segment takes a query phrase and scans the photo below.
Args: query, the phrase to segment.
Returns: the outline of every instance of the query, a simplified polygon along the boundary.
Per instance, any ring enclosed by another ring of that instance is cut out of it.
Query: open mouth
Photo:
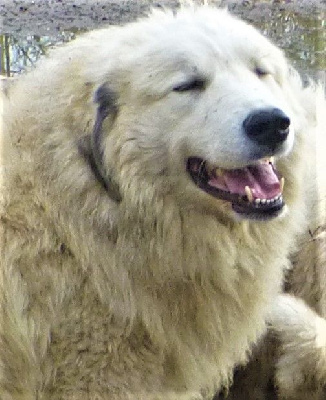
[[[240,169],[223,169],[213,165],[199,157],[190,157],[187,161],[187,170],[195,184],[201,189],[207,193],[219,199],[232,203],[232,209],[238,214],[246,218],[265,220],[278,216],[285,204],[282,195],[284,183],[284,179],[277,171],[274,165],[273,158],[268,158],[260,160],[256,163]]]

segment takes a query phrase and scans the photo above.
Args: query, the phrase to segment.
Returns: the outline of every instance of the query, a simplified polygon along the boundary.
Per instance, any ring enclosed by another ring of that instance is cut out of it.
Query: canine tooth
[[[206,161],[204,165],[206,170],[209,174],[213,172],[214,171],[214,167],[208,162]]]
[[[274,163],[274,156],[272,156],[270,157],[262,158],[260,161],[260,162],[265,163]]]
[[[220,168],[216,168],[215,171],[214,170],[216,176],[221,177],[224,175],[224,171]]]
[[[280,185],[281,193],[283,192],[285,180],[283,176],[280,181]]]
[[[254,200],[252,192],[249,186],[245,186],[245,191],[249,202],[252,203]]]

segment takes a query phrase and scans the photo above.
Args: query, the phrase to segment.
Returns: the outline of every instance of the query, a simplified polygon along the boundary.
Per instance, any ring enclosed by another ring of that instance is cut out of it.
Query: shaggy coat
[[[314,136],[314,123],[307,106],[310,91],[304,89],[280,51],[251,27],[220,10],[204,7],[195,10],[160,13],[130,25],[91,32],[56,50],[39,62],[38,67],[15,83],[4,106],[4,128],[1,170],[0,397],[5,400],[191,400],[207,398],[228,383],[234,366],[245,362],[250,348],[263,335],[270,308],[281,288],[283,271],[290,266],[290,255],[296,248],[298,235],[306,229],[308,212],[305,182],[310,171],[307,141]],[[253,144],[242,133],[242,123],[248,113],[261,106],[280,107],[290,115],[291,129],[285,150],[276,154],[277,172],[285,178],[283,196],[287,209],[284,215],[263,221],[237,218],[229,202],[217,198],[197,188],[184,167],[187,157],[200,155],[213,164],[228,169],[242,168],[250,163]]]
[[[273,400],[277,399],[288,400],[324,400],[326,395],[326,233],[326,137],[325,133],[326,119],[326,104],[323,88],[307,97],[305,103],[312,124],[316,124],[316,138],[308,137],[312,142],[314,150],[310,155],[313,169],[308,175],[304,183],[306,200],[309,211],[307,218],[307,226],[304,233],[298,241],[297,250],[293,255],[292,260],[293,267],[287,272],[284,287],[288,294],[279,296],[272,308],[268,323],[270,328],[267,336],[260,340],[248,365],[244,368],[237,368],[235,375],[233,385],[226,400]]]

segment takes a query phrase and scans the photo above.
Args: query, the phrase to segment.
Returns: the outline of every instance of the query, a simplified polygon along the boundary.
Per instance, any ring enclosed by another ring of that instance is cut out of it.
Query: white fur
[[[303,182],[307,163],[302,156],[307,154],[304,138],[310,138],[312,126],[302,100],[306,95],[296,74],[291,73],[281,51],[249,26],[218,9],[202,7],[195,10],[182,10],[175,16],[171,13],[158,13],[134,24],[92,32],[57,50],[40,62],[36,70],[20,79],[10,91],[10,102],[6,103],[1,206],[1,310],[3,323],[0,329],[0,397],[5,399],[80,400],[88,399],[133,400],[189,400],[208,396],[228,383],[234,365],[245,362],[251,347],[265,331],[265,320],[269,307],[279,292],[284,268],[290,267],[289,256],[296,244],[296,236],[307,226]],[[200,156],[223,168],[236,168],[248,164],[258,149],[242,132],[242,122],[251,110],[267,106],[283,108],[291,117],[291,133],[276,164],[286,181],[284,197],[288,207],[287,215],[267,222],[237,221],[230,205],[203,192],[193,184],[185,170],[185,159],[191,155]],[[102,84],[117,94],[118,112],[114,122],[109,118],[103,122],[103,167],[119,186],[122,198],[119,204],[111,200],[78,150],[78,143],[82,137],[91,133],[96,113],[94,94]],[[203,76],[207,83],[205,91],[176,92],[172,89],[194,75]],[[253,73],[256,66],[267,69],[271,74],[261,79]]]
[[[299,299],[289,295],[282,295],[275,305],[272,320],[273,329],[279,333],[282,345],[281,355],[277,363],[276,381],[282,398],[287,399],[304,399],[309,394],[317,399],[323,399],[322,395],[323,387],[326,383],[326,320],[320,317],[303,302]]]
[[[325,154],[326,146],[325,123],[325,115],[326,104],[324,94],[324,88],[320,87],[316,92],[309,90],[309,94],[303,100],[311,120],[311,124],[316,126],[315,133],[309,136],[309,150],[305,155],[309,156],[310,161],[306,166],[306,178],[304,182],[305,191],[304,196],[308,207],[307,220],[308,224],[304,234],[300,238],[297,248],[292,257],[293,267],[286,278],[287,291],[293,295],[280,295],[273,305],[270,316],[270,333],[262,340],[249,365],[235,376],[234,384],[229,393],[228,400],[246,400],[250,397],[263,400],[271,396],[271,380],[275,385],[274,396],[280,399],[293,400],[321,400],[325,399],[326,377],[326,225],[325,213],[326,207]]]

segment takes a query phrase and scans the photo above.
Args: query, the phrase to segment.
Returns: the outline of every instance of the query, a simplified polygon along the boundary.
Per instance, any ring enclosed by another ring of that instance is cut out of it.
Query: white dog
[[[307,107],[309,91],[304,91],[296,75],[291,72],[281,51],[251,27],[217,8],[182,9],[178,14],[158,13],[130,25],[92,32],[57,50],[41,61],[35,71],[21,78],[10,91],[10,102],[5,104],[5,132],[3,142],[1,205],[1,269],[0,296],[2,323],[0,330],[0,397],[6,400],[127,400],[185,400],[207,398],[228,383],[234,366],[245,361],[250,348],[264,333],[266,319],[281,287],[283,272],[290,264],[290,255],[297,242],[298,235],[306,229],[310,206],[304,184],[308,170],[309,154],[307,143],[315,132]]]

